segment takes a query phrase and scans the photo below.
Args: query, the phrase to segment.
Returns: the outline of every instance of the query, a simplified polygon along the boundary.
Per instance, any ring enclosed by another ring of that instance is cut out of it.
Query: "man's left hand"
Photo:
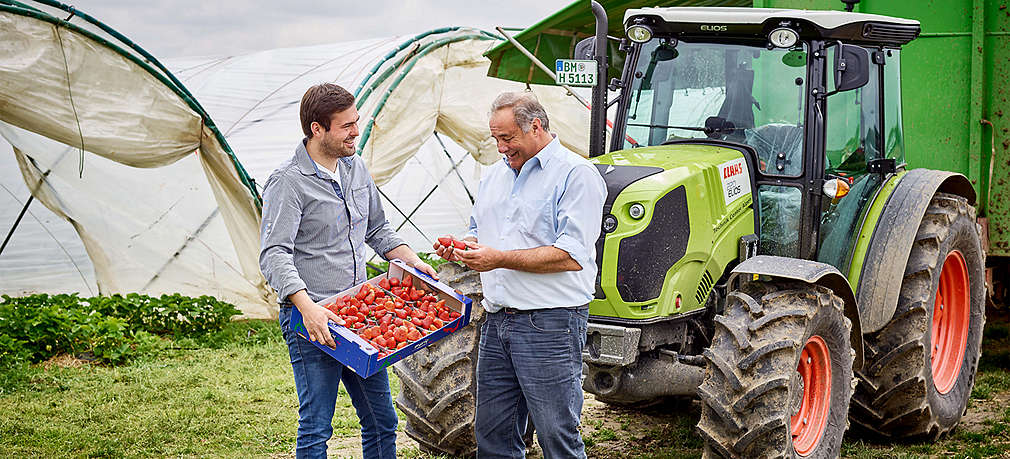
[[[419,259],[411,264],[414,268],[426,274],[436,280],[438,280],[438,276],[436,271],[433,267]]]
[[[501,267],[504,256],[503,252],[492,247],[483,245],[469,241],[464,241],[467,246],[467,250],[459,250],[454,252],[454,256],[472,269],[479,272],[486,272]]]

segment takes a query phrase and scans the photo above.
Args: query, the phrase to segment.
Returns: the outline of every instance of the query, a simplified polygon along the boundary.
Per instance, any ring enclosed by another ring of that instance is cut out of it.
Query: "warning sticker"
[[[718,166],[724,193],[725,203],[727,206],[739,198],[751,193],[751,186],[749,173],[746,162],[744,158],[738,158],[722,164]]]

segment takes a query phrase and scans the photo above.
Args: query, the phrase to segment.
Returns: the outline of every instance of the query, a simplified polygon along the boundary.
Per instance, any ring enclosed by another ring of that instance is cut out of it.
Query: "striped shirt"
[[[277,291],[279,303],[289,304],[288,296],[304,288],[313,301],[324,299],[367,279],[365,264],[365,243],[381,256],[404,243],[386,220],[378,191],[362,160],[357,155],[338,159],[339,185],[327,171],[316,166],[305,148],[304,140],[297,146],[294,156],[272,173],[264,187],[261,232],[260,268],[267,281]]]

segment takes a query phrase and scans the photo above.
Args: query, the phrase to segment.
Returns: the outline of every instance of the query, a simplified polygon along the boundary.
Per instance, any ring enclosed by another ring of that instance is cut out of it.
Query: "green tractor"
[[[666,396],[697,394],[704,406],[698,429],[710,455],[836,457],[849,418],[863,429],[887,437],[936,437],[955,427],[965,408],[976,372],[984,320],[984,254],[974,208],[975,192],[965,176],[950,172],[905,168],[900,95],[900,51],[921,32],[917,21],[848,12],[758,9],[649,8],[627,10],[624,22],[628,37],[623,77],[610,83],[620,89],[609,154],[591,151],[609,187],[597,252],[600,280],[595,300],[591,302],[584,388],[603,401],[619,404],[645,404]],[[589,42],[582,49],[602,49],[604,41]],[[603,81],[604,56],[596,56]]]
[[[624,12],[625,37],[616,44],[624,63],[618,77],[608,80],[606,11],[593,1],[597,34],[575,45],[576,58],[597,61],[589,153],[609,187],[596,248],[599,275],[584,354],[584,389],[610,405],[642,406],[675,396],[698,396],[703,406],[698,429],[709,457],[837,457],[849,421],[868,434],[892,438],[936,438],[954,428],[963,413],[974,382],[984,325],[985,263],[972,183],[959,173],[905,167],[899,58],[903,47],[921,33],[918,21],[852,12],[737,8],[641,8]],[[394,368],[404,385],[397,403],[408,417],[407,433],[428,449],[459,454],[471,453],[472,369],[476,362],[476,334],[459,333],[458,343],[429,348]],[[606,154],[606,107],[612,106],[614,121]],[[607,88],[621,94],[608,103]]]

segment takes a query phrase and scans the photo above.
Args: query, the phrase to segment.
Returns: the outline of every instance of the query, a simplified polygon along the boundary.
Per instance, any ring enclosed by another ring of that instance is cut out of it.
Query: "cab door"
[[[824,180],[839,178],[849,183],[850,189],[847,195],[838,199],[827,198],[822,193],[818,251],[817,260],[834,266],[844,273],[848,273],[856,240],[866,213],[885,182],[899,167],[904,167],[904,146],[901,125],[900,71],[898,50],[869,48],[871,66],[869,82],[861,88],[829,95],[826,101]],[[832,52],[836,47],[830,47],[828,63],[833,62]],[[829,75],[829,92],[833,83]]]

